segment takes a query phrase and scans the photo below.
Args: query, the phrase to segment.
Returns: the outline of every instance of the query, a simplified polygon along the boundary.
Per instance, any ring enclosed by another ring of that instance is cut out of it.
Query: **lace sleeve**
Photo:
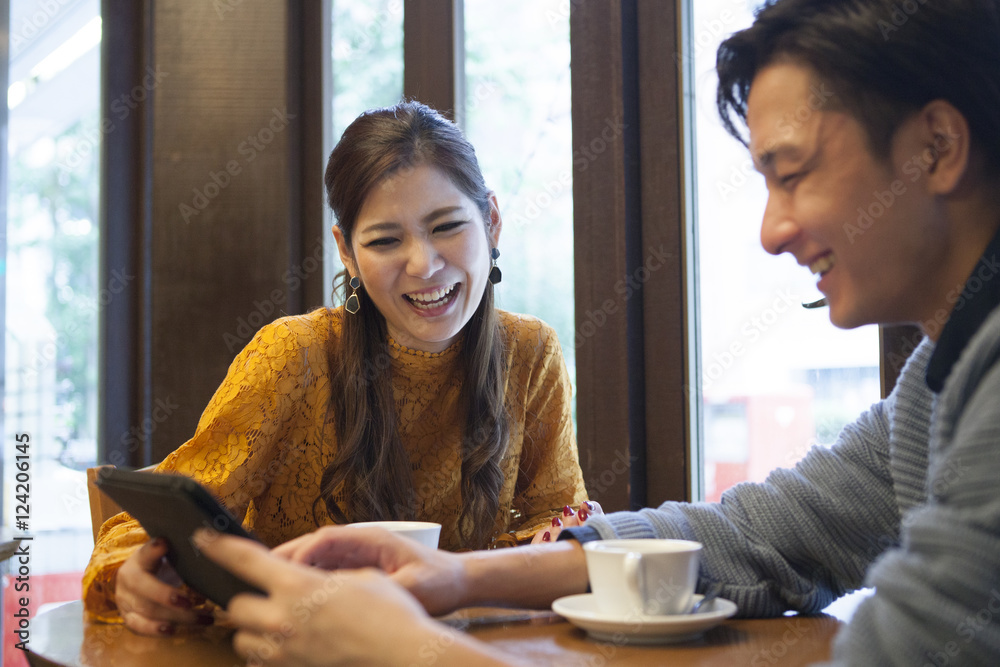
[[[194,436],[157,466],[157,471],[179,473],[196,479],[217,496],[238,519],[243,519],[253,498],[266,489],[267,476],[258,474],[270,461],[287,434],[290,414],[302,403],[310,372],[305,348],[301,346],[295,328],[286,323],[277,322],[263,328],[232,363],[226,377],[203,413]],[[119,566],[148,538],[140,525],[125,512],[108,520],[100,531],[94,551],[83,578],[83,598],[89,619],[107,622],[120,622],[114,599],[115,579]]]
[[[572,422],[570,380],[555,331],[539,321],[540,328],[538,345],[541,351],[529,380],[524,429],[524,442],[521,457],[514,506],[523,518],[518,526],[512,526],[519,534],[530,535],[540,528],[550,524],[552,517],[560,515],[563,506],[568,505],[575,507],[587,499]]]

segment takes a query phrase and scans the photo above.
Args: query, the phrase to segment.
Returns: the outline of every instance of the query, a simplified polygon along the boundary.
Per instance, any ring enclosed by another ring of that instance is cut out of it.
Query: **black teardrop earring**
[[[502,273],[497,264],[497,260],[500,255],[500,250],[495,247],[491,249],[491,268],[488,279],[491,284],[495,285],[501,282],[502,277]]]
[[[357,313],[360,309],[360,301],[357,292],[361,285],[359,278],[355,276],[350,279],[349,284],[353,291],[353,292],[348,298],[345,304],[345,310],[353,315]]]

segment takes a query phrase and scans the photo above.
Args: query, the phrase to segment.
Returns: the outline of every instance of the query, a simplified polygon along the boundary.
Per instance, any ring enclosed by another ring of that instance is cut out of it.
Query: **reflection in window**
[[[715,107],[715,53],[720,40],[751,23],[754,4],[729,0],[697,0],[693,5],[692,36],[684,57],[693,62],[694,72],[699,251],[698,255],[701,351],[700,368],[704,422],[703,429],[705,500],[716,501],[724,490],[741,481],[762,481],[773,468],[794,465],[813,445],[830,446],[841,428],[879,398],[877,329],[871,326],[851,331],[838,330],[830,324],[826,310],[804,310],[799,304],[819,298],[813,277],[790,256],[774,258],[761,249],[759,238],[760,222],[767,198],[762,177],[755,173],[747,150],[723,132]]]
[[[97,225],[100,133],[99,110],[99,46],[102,32],[98,0],[59,2],[11,0],[7,154],[6,267],[4,373],[4,441],[3,520],[5,535],[31,534],[31,613],[42,603],[79,598],[80,576],[93,547],[84,470],[96,460],[97,326],[101,290],[98,284]],[[15,436],[19,434],[29,435],[30,475],[29,518],[25,526],[15,518]],[[24,654],[12,647],[18,637],[5,626],[3,665],[24,665]],[[4,623],[11,619],[16,597],[8,582],[4,592]]]
[[[498,288],[498,304],[502,309],[539,316],[556,329],[574,384],[575,370],[570,79],[569,4],[560,0],[522,0],[500,3],[483,0],[465,1],[466,100],[465,131],[475,147],[489,187],[496,192],[504,224],[500,239],[502,280]]]

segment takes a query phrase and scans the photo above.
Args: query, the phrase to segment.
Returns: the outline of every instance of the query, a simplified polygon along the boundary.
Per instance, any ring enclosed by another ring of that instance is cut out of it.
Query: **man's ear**
[[[502,220],[495,193],[491,192],[489,196],[489,203],[490,207],[489,214],[489,226],[487,230],[488,237],[490,241],[491,247],[497,247],[502,226]]]
[[[332,230],[337,245],[340,258],[351,277],[358,275],[356,264],[354,260],[352,251],[344,237],[342,230],[336,224]]]
[[[924,159],[929,161],[927,169],[927,188],[930,193],[942,195],[952,193],[958,187],[970,168],[971,144],[969,125],[963,114],[950,103],[944,100],[936,100],[929,103],[919,112],[918,127],[924,147]]]

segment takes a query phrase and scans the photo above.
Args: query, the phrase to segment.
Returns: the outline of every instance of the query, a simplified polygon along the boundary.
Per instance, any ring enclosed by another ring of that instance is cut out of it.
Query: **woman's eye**
[[[368,248],[371,247],[383,247],[391,245],[395,243],[397,239],[390,237],[380,237],[368,241],[364,243],[362,243],[362,247]]]
[[[446,232],[451,231],[457,229],[463,225],[467,223],[467,221],[455,221],[438,225],[434,228],[434,232]]]

